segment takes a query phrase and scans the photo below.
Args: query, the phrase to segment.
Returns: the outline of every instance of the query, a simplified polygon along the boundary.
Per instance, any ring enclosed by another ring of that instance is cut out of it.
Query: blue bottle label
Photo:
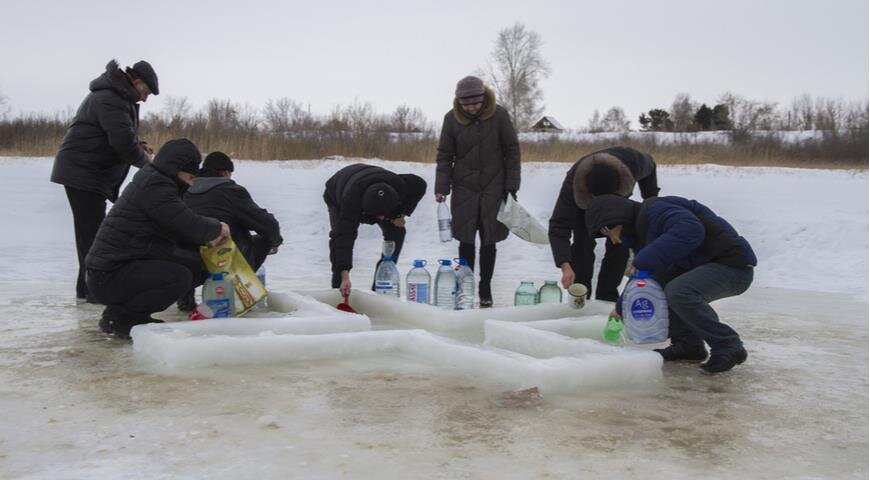
[[[230,310],[230,301],[227,297],[223,299],[209,300],[205,302],[206,304],[212,312],[212,318],[227,318],[231,317]]]
[[[655,317],[655,308],[653,302],[646,298],[641,297],[634,300],[631,305],[631,314],[634,319],[640,321],[649,321]]]
[[[391,293],[393,288],[393,283],[388,281],[375,281],[375,289],[376,293],[384,294]]]

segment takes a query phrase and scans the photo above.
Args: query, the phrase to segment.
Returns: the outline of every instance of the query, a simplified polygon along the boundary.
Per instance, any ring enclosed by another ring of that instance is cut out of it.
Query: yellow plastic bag
[[[231,239],[226,242],[215,247],[200,247],[200,253],[207,270],[212,273],[225,272],[234,286],[235,298],[235,316],[241,316],[248,312],[254,305],[266,297],[268,293],[264,286],[234,243]]]

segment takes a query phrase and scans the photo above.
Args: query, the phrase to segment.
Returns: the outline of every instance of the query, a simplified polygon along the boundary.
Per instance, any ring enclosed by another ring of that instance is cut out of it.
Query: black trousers
[[[106,204],[106,198],[101,194],[65,186],[66,193],[73,215],[76,246],[79,265],[76,284],[76,296],[83,299],[88,297],[89,292],[85,277],[86,270],[85,263],[85,258],[93,242],[99,228],[105,216]]]
[[[256,234],[251,236],[251,243],[245,242],[239,246],[240,251],[254,272],[256,272],[265,261],[272,246],[268,239]]]
[[[495,243],[487,245],[481,244],[479,251],[480,255],[479,266],[479,270],[475,270],[475,261],[476,259],[474,242],[460,242],[458,250],[459,258],[464,258],[467,262],[472,271],[479,273],[480,277],[478,288],[478,294],[481,299],[492,300],[491,287],[491,280],[494,272],[497,250]],[[477,229],[478,234],[483,238],[483,226],[478,222]]]
[[[608,238],[605,245],[605,254],[602,261],[595,290],[595,299],[610,301],[616,301],[619,296],[618,288],[621,283],[629,257],[629,249],[621,245],[613,245]],[[587,287],[588,291],[587,297],[591,299],[592,291],[592,284],[595,256],[596,239],[590,238],[585,223],[585,215],[578,215],[578,220],[575,224],[572,232],[573,238],[571,248],[571,266],[575,273],[575,282],[581,283]]]
[[[393,241],[395,245],[393,256],[394,260],[397,262],[402,249],[406,233],[406,228],[395,226],[390,220],[384,219],[376,223],[380,228],[382,232],[384,241]],[[330,230],[334,231],[337,225],[339,217],[339,212],[337,207],[327,204],[330,223]],[[331,278],[331,288],[339,288],[341,284],[341,272],[333,270]],[[376,265],[376,269],[384,259],[382,253]],[[374,278],[370,289],[374,290]],[[332,240],[330,240],[330,251],[332,251]]]
[[[106,305],[103,315],[114,320],[129,323],[136,323],[145,320],[153,313],[164,310],[176,301],[191,287],[193,276],[189,268],[183,264],[167,260],[137,260],[111,271],[88,271],[87,283],[91,293],[102,303]]]

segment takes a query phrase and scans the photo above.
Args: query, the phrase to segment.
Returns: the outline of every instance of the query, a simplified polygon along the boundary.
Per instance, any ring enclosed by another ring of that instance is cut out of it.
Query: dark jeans
[[[405,228],[396,226],[389,220],[386,219],[376,222],[382,231],[384,241],[392,241],[396,244],[393,254],[393,259],[397,262],[402,249],[406,232]],[[330,230],[334,231],[337,226],[339,212],[337,207],[327,204],[330,223]],[[331,284],[332,288],[339,288],[341,284],[341,272],[332,270]],[[376,269],[383,260],[383,255],[381,255],[376,265]],[[371,288],[374,290],[374,277]]]
[[[678,276],[666,284],[664,288],[669,308],[669,334],[672,343],[683,343],[691,345],[701,345],[702,340],[710,345],[711,351],[717,353],[726,353],[738,350],[743,346],[739,336],[730,326],[720,322],[718,315],[708,303],[718,299],[739,295],[746,291],[752,283],[754,272],[753,267],[732,267],[717,263],[709,262]]]
[[[250,243],[246,242],[242,245],[239,245],[239,249],[253,271],[256,272],[265,261],[272,246],[268,239],[262,236],[256,234],[251,236],[251,240]]]
[[[76,296],[83,299],[88,297],[88,288],[85,278],[85,258],[93,242],[99,228],[105,216],[106,204],[106,198],[101,194],[64,186],[73,215],[75,237],[79,268],[76,284]]]
[[[103,316],[131,323],[147,320],[150,314],[164,310],[190,289],[193,277],[190,270],[184,265],[166,260],[137,260],[111,271],[100,271],[88,270],[87,283],[91,293],[102,303],[106,305]]]
[[[605,251],[598,277],[594,295],[596,299],[615,302],[619,297],[618,289],[622,281],[629,257],[629,249],[621,245],[613,245],[608,238],[605,244]],[[594,270],[596,239],[590,237],[585,224],[585,210],[581,210],[572,232],[573,240],[571,247],[571,266],[575,273],[575,282],[585,285],[588,291],[587,298],[592,298],[592,279]]]

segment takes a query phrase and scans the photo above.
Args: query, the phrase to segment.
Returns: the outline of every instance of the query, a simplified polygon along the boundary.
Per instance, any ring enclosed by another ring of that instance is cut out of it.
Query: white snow
[[[70,211],[62,187],[48,182],[52,159],[2,158],[0,162],[1,221],[5,228],[0,244],[0,478],[339,478],[504,478],[649,477],[649,471],[666,478],[867,478],[868,437],[868,178],[865,172],[712,166],[659,167],[662,192],[698,199],[728,220],[750,241],[759,257],[755,283],[746,294],[714,303],[721,316],[741,333],[749,351],[749,361],[728,374],[705,378],[690,364],[662,364],[647,348],[627,349],[597,343],[609,305],[591,301],[580,313],[564,305],[508,309],[520,280],[558,280],[549,249],[511,238],[500,244],[494,282],[496,308],[488,312],[445,312],[437,318],[415,314],[358,291],[350,299],[365,316],[337,313],[335,292],[328,291],[327,217],[321,198],[324,180],[351,160],[264,162],[238,161],[235,176],[261,205],[276,213],[284,230],[285,246],[267,261],[267,287],[277,292],[254,326],[240,320],[184,322],[174,307],[158,315],[171,323],[135,328],[136,344],[108,338],[95,329],[101,307],[73,304],[75,255]],[[456,243],[439,243],[431,191],[410,219],[399,271],[406,273],[413,259],[455,258]],[[520,203],[545,223],[569,164],[524,164]],[[362,226],[351,279],[358,290],[369,286],[381,241],[378,228]],[[527,409],[507,408],[498,402],[502,389],[540,386],[543,402]],[[434,165],[370,161],[399,172],[412,172],[434,181]]]

